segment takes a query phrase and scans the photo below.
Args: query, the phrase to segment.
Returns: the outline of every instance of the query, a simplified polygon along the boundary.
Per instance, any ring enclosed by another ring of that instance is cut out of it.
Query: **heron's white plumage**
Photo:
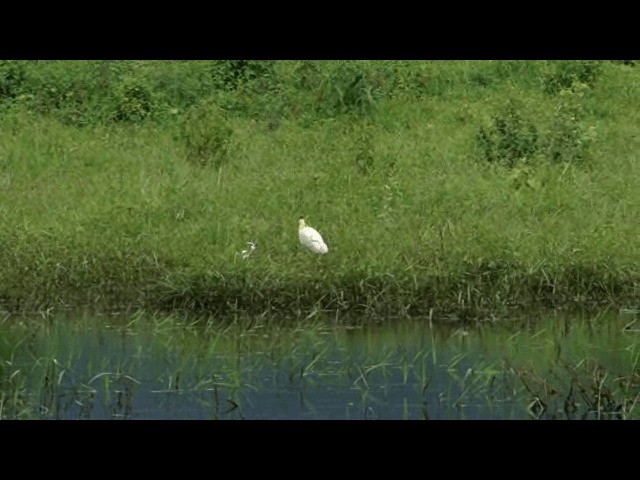
[[[304,218],[299,218],[299,236],[301,244],[310,250],[315,253],[324,254],[328,253],[328,247],[319,232],[313,228],[305,224]]]

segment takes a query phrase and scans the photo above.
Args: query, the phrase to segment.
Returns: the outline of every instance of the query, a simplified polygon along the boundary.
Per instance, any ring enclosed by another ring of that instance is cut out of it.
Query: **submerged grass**
[[[635,153],[638,149],[637,67],[609,62],[281,62],[263,63],[237,62],[31,62],[0,64],[0,93],[3,113],[0,125],[0,303],[6,311],[94,308],[211,313],[269,313],[304,316],[320,311],[375,314],[382,316],[426,314],[464,318],[488,314],[502,307],[629,306],[638,304],[639,173]],[[322,233],[331,251],[320,259],[300,250],[295,223],[300,214]],[[509,159],[507,163],[489,162],[476,138],[482,130],[491,134],[490,150]],[[535,124],[538,139],[521,149],[522,131]],[[250,240],[258,247],[246,261],[239,254]],[[71,64],[76,80],[64,70]]]
[[[283,418],[479,418],[638,419],[640,414],[640,352],[637,334],[628,328],[630,316],[605,313],[598,316],[559,315],[537,318],[523,318],[494,325],[471,324],[464,326],[428,325],[428,318],[375,324],[345,325],[323,315],[297,322],[280,318],[239,317],[231,322],[212,318],[195,322],[189,314],[154,318],[142,313],[123,319],[87,316],[67,318],[53,316],[47,321],[14,318],[1,324],[0,418]]]

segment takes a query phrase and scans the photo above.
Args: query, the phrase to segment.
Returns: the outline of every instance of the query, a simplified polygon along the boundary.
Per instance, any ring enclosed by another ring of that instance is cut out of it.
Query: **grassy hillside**
[[[640,65],[615,62],[450,61],[188,62],[0,61],[0,302],[8,311],[87,306],[224,312],[234,309],[304,315],[315,309],[391,314],[452,313],[461,316],[490,312],[502,306],[621,305],[638,304],[640,180],[637,153],[640,149]],[[331,253],[321,257],[302,250],[297,238],[297,218],[302,215],[323,234]],[[248,261],[239,256],[248,240],[259,246]]]

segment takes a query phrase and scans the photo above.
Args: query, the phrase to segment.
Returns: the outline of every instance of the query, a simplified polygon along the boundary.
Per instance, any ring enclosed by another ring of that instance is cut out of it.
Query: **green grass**
[[[635,154],[639,146],[637,95],[633,94],[640,69],[603,61],[592,84],[559,95],[544,89],[552,77],[566,83],[567,68],[553,62],[287,62],[276,62],[268,69],[235,66],[230,75],[206,62],[23,62],[24,79],[11,83],[14,95],[5,95],[0,130],[0,301],[6,310],[91,307],[222,312],[241,310],[306,315],[316,310],[394,314],[452,314],[471,317],[503,306],[630,305],[638,304],[639,171]],[[540,137],[538,150],[511,168],[484,161],[475,138],[500,115],[508,99],[514,100],[521,115],[536,126]],[[323,234],[331,253],[321,259],[302,251],[297,239],[297,218],[302,215]],[[43,101],[42,79],[60,83],[56,91],[84,88],[86,100]],[[567,136],[558,161],[551,161],[547,148],[561,121]],[[144,86],[151,102],[145,118],[136,117],[142,97],[126,89],[132,84]],[[564,101],[579,105],[579,120],[553,116]],[[213,159],[202,165],[189,156],[196,145],[205,145]],[[258,241],[258,249],[248,262],[238,256],[248,241]],[[71,107],[83,112],[83,122],[70,120]],[[218,131],[224,132],[218,143],[201,143]],[[126,107],[131,117],[115,118]],[[222,77],[226,86],[211,90]],[[72,63],[75,78],[64,70]]]

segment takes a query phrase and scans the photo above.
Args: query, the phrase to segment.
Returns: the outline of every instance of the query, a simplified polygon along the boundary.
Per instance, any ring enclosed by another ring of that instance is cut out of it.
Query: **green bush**
[[[376,101],[381,92],[376,90],[375,80],[371,71],[359,65],[350,63],[340,63],[335,70],[329,72],[320,88],[317,105],[317,110],[330,115],[334,115],[347,113],[364,114],[370,113],[374,106]]]
[[[588,87],[583,84],[576,84],[572,90],[562,90],[559,94],[559,102],[555,110],[550,132],[547,139],[546,152],[548,160],[553,163],[579,162],[584,161],[590,145],[595,138],[595,128],[585,129],[581,122],[583,110],[580,102],[584,92]]]
[[[203,166],[210,165],[218,168],[228,161],[230,141],[233,131],[226,118],[226,113],[211,99],[190,107],[181,125],[180,136],[187,149],[187,161]]]
[[[295,68],[293,78],[295,87],[300,90],[313,91],[319,89],[322,83],[322,70],[319,63],[316,61],[301,61]]]
[[[273,80],[275,76],[274,71],[274,61],[246,60],[219,60],[213,62],[211,68],[211,74],[214,84],[218,88],[228,90],[234,90],[243,85],[253,83],[260,87],[267,87]],[[260,91],[266,88],[259,88]]]
[[[22,90],[25,77],[23,62],[0,60],[0,100],[7,98],[7,99],[11,99],[17,96]]]
[[[633,67],[637,62],[637,60],[612,60],[613,63],[618,63],[629,66]]]
[[[93,61],[23,61],[18,63],[21,73],[21,84],[18,95],[13,102],[31,112],[54,117],[67,124],[77,126],[84,126],[111,120],[112,104],[111,95],[113,71],[123,68],[115,62]]]
[[[554,63],[553,68],[543,75],[543,89],[546,93],[554,95],[559,93],[562,89],[570,89],[576,83],[580,83],[592,87],[601,71],[602,67],[599,61],[559,61]]]
[[[530,158],[538,149],[538,131],[535,125],[521,114],[518,107],[513,101],[509,101],[500,113],[493,116],[493,122],[488,128],[481,127],[476,137],[477,143],[483,159],[490,163],[496,163],[511,167],[523,160]]]
[[[149,87],[138,79],[125,79],[118,86],[116,92],[116,107],[114,118],[117,121],[139,122],[150,116],[153,110],[153,96]]]

